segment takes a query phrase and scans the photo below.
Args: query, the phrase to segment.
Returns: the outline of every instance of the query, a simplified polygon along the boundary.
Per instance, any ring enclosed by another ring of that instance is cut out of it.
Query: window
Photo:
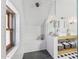
[[[9,7],[7,7],[6,14],[6,50],[7,50],[11,49],[14,45],[13,40],[13,30],[14,32],[13,23],[13,18],[15,14],[14,13]]]

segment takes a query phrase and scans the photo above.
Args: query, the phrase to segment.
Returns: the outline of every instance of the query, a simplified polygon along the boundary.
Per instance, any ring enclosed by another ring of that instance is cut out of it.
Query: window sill
[[[7,54],[6,59],[11,59],[13,55],[14,55],[17,50],[18,47],[17,46],[15,47]]]

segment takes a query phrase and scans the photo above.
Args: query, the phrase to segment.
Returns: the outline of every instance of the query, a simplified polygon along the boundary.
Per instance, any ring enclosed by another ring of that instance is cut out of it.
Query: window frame
[[[17,23],[16,28],[16,35],[15,42],[16,40],[15,45],[6,56],[6,59],[11,59],[16,52],[19,48],[20,44],[20,36],[21,38],[20,33],[20,14],[18,10],[12,2],[8,0],[6,0],[6,5],[12,10],[13,10],[16,15],[15,14],[16,18],[15,17],[16,21],[16,25]]]
[[[6,14],[8,18],[7,20],[7,24],[5,25],[9,28],[6,28],[6,31],[10,31],[10,45],[9,43],[6,47],[6,51],[7,51],[13,47],[14,46],[13,39],[13,18],[14,14],[9,7],[6,6],[8,10],[6,10]]]

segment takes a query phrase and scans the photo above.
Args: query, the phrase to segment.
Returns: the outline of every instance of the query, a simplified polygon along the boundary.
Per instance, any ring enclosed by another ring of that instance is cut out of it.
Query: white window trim
[[[16,15],[16,24],[17,22],[16,29],[16,40],[17,38],[15,47],[13,47],[13,49],[7,54],[6,59],[11,59],[13,55],[14,55],[18,48],[20,43],[20,16],[18,12],[12,3],[8,0],[6,1],[6,5],[12,10],[13,10]]]

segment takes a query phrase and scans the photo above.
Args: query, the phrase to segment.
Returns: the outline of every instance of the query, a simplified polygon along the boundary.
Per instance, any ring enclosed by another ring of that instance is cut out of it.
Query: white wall
[[[25,0],[24,1],[23,5],[24,3],[24,10],[23,8],[24,12],[24,20],[22,20],[21,29],[22,27],[21,31],[22,37],[22,47],[21,47],[23,52],[25,53],[34,51],[41,50],[46,48],[45,45],[45,40],[40,40],[39,38],[41,34],[41,26],[44,20],[46,20],[50,9],[51,7],[52,2],[51,1],[53,0],[27,0],[29,1]],[[35,2],[39,2],[40,3],[40,7],[37,8],[35,5]]]
[[[77,16],[77,0],[56,0],[56,16]]]
[[[5,0],[1,0],[1,16],[0,14],[1,18],[0,20],[1,24],[0,26],[1,26],[0,30],[1,28],[1,59],[6,59],[6,53],[5,40]]]

